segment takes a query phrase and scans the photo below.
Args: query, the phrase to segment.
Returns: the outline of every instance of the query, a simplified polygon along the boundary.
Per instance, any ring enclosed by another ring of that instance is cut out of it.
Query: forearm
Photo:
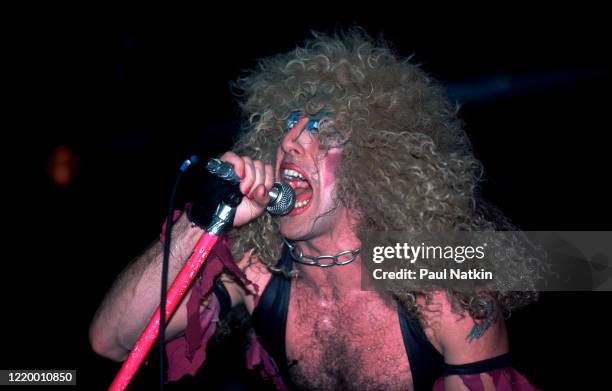
[[[93,349],[100,354],[116,360],[121,360],[127,354],[150,319],[153,312],[159,304],[161,280],[161,269],[163,254],[163,246],[161,242],[157,242],[131,263],[119,276],[107,294],[96,314],[90,328],[90,339]],[[169,282],[173,281],[190,254],[196,242],[202,233],[201,229],[192,227],[184,214],[174,225],[171,246],[169,270]]]

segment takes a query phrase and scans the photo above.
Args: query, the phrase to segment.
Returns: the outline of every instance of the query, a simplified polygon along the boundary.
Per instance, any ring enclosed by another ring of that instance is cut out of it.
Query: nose
[[[288,131],[285,135],[282,141],[281,146],[284,153],[296,155],[300,155],[304,154],[305,150],[303,145],[300,141],[302,137],[301,137],[304,130],[310,119],[306,117],[300,119],[295,126]]]

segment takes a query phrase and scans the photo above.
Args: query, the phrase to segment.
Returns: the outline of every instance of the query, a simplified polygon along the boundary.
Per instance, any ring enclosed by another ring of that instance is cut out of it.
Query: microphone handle
[[[210,173],[218,177],[227,181],[232,184],[237,185],[240,183],[241,179],[235,172],[233,165],[215,158],[212,158],[207,161],[206,168]]]
[[[289,212],[293,209],[295,202],[295,193],[291,187],[285,184],[277,182],[269,193],[271,198],[266,210],[274,215],[283,215]],[[241,179],[235,172],[233,165],[215,158],[212,158],[207,161],[206,168],[210,173],[219,178],[224,180],[233,185],[237,185],[240,183]]]

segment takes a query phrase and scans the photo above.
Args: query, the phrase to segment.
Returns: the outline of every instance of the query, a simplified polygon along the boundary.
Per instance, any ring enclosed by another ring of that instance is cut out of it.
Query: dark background
[[[158,235],[176,170],[182,161],[193,153],[211,157],[229,149],[237,128],[238,112],[227,83],[255,65],[255,59],[292,49],[296,43],[308,37],[310,29],[328,31],[358,24],[374,35],[382,33],[403,57],[414,54],[413,60],[448,87],[450,96],[462,104],[461,114],[477,155],[487,170],[482,192],[524,230],[609,230],[609,68],[605,59],[609,44],[603,11],[594,9],[536,10],[529,8],[452,12],[442,18],[437,10],[332,11],[327,7],[296,10],[281,8],[256,14],[240,7],[226,12],[203,11],[178,13],[144,9],[83,10],[34,8],[3,16],[10,23],[2,56],[8,64],[4,130],[5,192],[10,198],[5,219],[8,230],[2,276],[5,309],[2,319],[3,337],[0,369],[76,369],[80,389],[105,389],[120,365],[94,355],[88,346],[87,326],[108,287],[122,268]],[[512,315],[509,321],[510,337],[518,368],[543,389],[590,389],[609,361],[597,356],[607,353],[609,293],[545,293],[538,304]],[[207,386],[244,383],[243,355],[231,355],[240,343],[229,340],[198,381]],[[55,186],[48,175],[50,153],[63,144],[81,158],[77,177],[66,189]],[[136,380],[140,387],[156,386],[155,358]]]

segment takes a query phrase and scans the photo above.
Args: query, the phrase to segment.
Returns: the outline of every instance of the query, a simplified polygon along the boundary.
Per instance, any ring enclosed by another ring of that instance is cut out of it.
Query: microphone
[[[233,165],[215,158],[212,158],[207,161],[206,165],[206,169],[212,174],[218,177],[227,181],[232,184],[237,185],[240,183],[241,179],[235,172]]]
[[[294,208],[296,199],[295,191],[288,184],[277,182],[276,181],[268,194],[271,197],[266,209],[271,215],[284,215],[290,212]]]
[[[226,223],[232,221],[223,219],[220,224],[215,226],[219,232],[207,228],[198,241],[189,259],[182,267],[166,294],[165,287],[163,283],[161,304],[154,313],[110,386],[108,391],[122,391],[126,389],[157,339],[164,325],[172,316],[187,291],[219,239],[219,233],[223,231]],[[233,187],[229,192],[240,192],[236,189],[241,180],[235,173],[232,165],[217,159],[210,159],[206,165],[206,169],[212,174],[221,180],[214,189],[207,188],[207,192],[218,193],[213,197],[214,201],[218,201],[220,194],[227,193],[229,186],[223,186],[223,182]],[[282,215],[288,213],[293,209],[295,202],[295,192],[289,185],[282,183],[275,183],[269,194],[271,200],[266,208],[270,214]],[[162,266],[162,281],[166,281],[170,240],[171,218],[168,217],[169,224],[166,233],[166,248],[164,252],[164,266]],[[212,200],[206,198],[199,207],[194,205],[188,212],[192,221],[199,225],[194,218],[194,213],[206,212],[207,206]],[[195,155],[185,161],[181,167],[179,178],[190,166],[198,163],[200,159]],[[164,322],[160,320],[164,313]],[[173,200],[176,184],[172,196]],[[226,205],[226,210],[231,208]],[[169,211],[174,210],[170,206]],[[163,359],[161,366],[163,368]]]
[[[296,195],[293,189],[288,185],[284,183],[276,182],[268,194],[270,197],[270,201],[266,209],[271,215],[284,215],[288,213],[294,208]],[[224,180],[233,185],[237,185],[240,183],[241,179],[235,172],[233,165],[211,157],[206,164],[206,169],[215,176]]]

